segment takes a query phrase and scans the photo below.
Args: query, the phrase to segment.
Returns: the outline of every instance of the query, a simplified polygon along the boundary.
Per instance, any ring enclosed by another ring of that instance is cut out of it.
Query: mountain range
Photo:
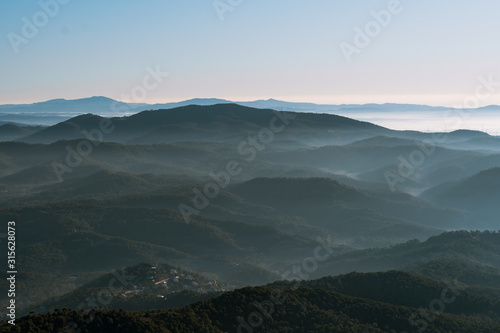
[[[285,111],[335,114],[349,116],[363,113],[375,115],[417,112],[425,114],[436,112],[442,114],[453,109],[449,107],[440,107],[423,105],[387,103],[383,104],[344,104],[332,105],[309,103],[289,102],[272,99],[240,102],[214,98],[196,98],[178,102],[149,104],[145,103],[127,103],[101,96],[70,100],[62,99],[56,99],[29,104],[8,104],[0,105],[0,123],[16,123],[36,125],[52,125],[78,115],[89,113],[102,116],[116,116],[129,115],[146,110],[170,109],[184,106],[195,105],[204,106],[220,104],[236,104],[247,107]],[[492,105],[473,109],[463,109],[477,116],[486,115],[491,116],[500,111],[500,106]]]
[[[266,286],[240,289],[177,309],[166,309],[167,304],[161,309],[145,311],[135,311],[94,309],[90,311],[73,311],[66,309],[58,309],[48,314],[31,314],[18,320],[18,328],[25,331],[34,326],[41,332],[68,329],[97,332],[115,332],[117,323],[127,324],[118,328],[123,332],[253,332],[259,330],[270,332],[322,332],[397,332],[414,330],[436,332],[497,332],[500,328],[498,318],[499,304],[498,299],[468,291],[464,285],[456,282],[446,283],[401,272],[390,271],[385,273],[365,274],[356,273],[310,281],[272,284]],[[12,332],[8,327],[3,326],[1,332]]]
[[[419,307],[426,306],[446,288],[441,280],[460,281],[468,287],[438,319],[426,322],[431,331],[457,331],[471,329],[493,333],[498,327],[497,307],[500,296],[499,244],[496,202],[500,199],[500,155],[498,138],[479,131],[463,130],[433,133],[395,130],[335,114],[283,111],[224,103],[212,105],[191,105],[139,112],[124,116],[83,113],[49,126],[4,125],[0,127],[0,220],[15,221],[19,240],[16,249],[17,263],[22,270],[17,279],[17,301],[20,327],[38,326],[42,332],[74,324],[94,332],[104,331],[108,321],[125,320],[138,331],[188,331],[194,327],[214,332],[236,330],[253,310],[256,302],[264,302],[273,291],[282,290],[288,301],[264,327],[271,332],[284,327],[291,331],[384,331],[413,329],[408,319]],[[87,312],[73,312],[81,303],[99,294],[118,272],[139,277],[110,301],[87,307]],[[92,310],[98,321],[85,322]],[[1,288],[8,288],[8,280],[3,280]],[[6,251],[0,258],[7,261]]]

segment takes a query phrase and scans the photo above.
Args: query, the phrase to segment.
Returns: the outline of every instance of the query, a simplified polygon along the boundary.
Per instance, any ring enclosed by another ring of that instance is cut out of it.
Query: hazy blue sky
[[[237,4],[220,19],[212,0],[75,1],[62,0],[54,17],[40,13],[41,7],[38,1],[5,1],[0,2],[0,104],[30,102],[59,98],[69,99],[100,95],[122,100],[137,86],[141,86],[148,68],[158,68],[171,74],[156,87],[147,91],[145,102],[166,102],[198,97],[215,97],[239,100],[275,98],[292,101],[308,101],[322,103],[404,102],[437,105],[452,105],[473,94],[481,76],[493,75],[494,80],[500,81],[500,44],[498,40],[500,29],[500,0],[400,0],[399,13],[391,15],[391,22],[377,31],[371,12],[387,9],[391,1],[269,0],[222,0],[218,3]],[[354,46],[355,28],[363,29],[371,22],[373,38],[347,61],[340,48],[342,41]],[[30,24],[38,19],[39,31],[17,45],[18,53],[13,48],[13,33],[23,38],[24,16]],[[500,104],[500,86],[493,95],[480,100],[481,105]]]

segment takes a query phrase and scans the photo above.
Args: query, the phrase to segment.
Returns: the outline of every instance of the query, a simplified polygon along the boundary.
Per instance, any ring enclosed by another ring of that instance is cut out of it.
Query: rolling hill
[[[387,223],[386,228],[396,230],[398,229],[395,224],[387,222],[398,219],[406,228],[410,228],[414,234],[420,234],[415,230],[416,224],[430,228],[450,228],[452,224],[459,225],[466,222],[465,216],[458,211],[444,210],[408,195],[401,195],[395,196],[382,191],[364,191],[340,184],[334,180],[317,178],[298,179],[294,178],[257,178],[235,187],[232,191],[250,201],[266,205],[271,204],[283,214],[295,214],[308,217],[324,227],[329,225],[332,231],[347,228],[375,232],[372,228],[376,227],[374,220],[366,219],[370,216],[376,220],[378,214]],[[389,230],[380,230],[381,235]],[[365,224],[360,223],[365,216]]]
[[[490,228],[494,225],[498,225],[498,218],[500,211],[497,203],[500,201],[500,168],[497,167],[482,171],[470,177],[456,181],[443,183],[422,193],[421,197],[445,206],[458,208],[469,211],[477,222],[477,227]]]
[[[123,332],[252,332],[258,330],[269,332],[376,332],[395,332],[417,330],[428,330],[432,332],[497,332],[500,328],[498,313],[498,300],[463,291],[460,286],[450,287],[433,280],[419,278],[399,272],[390,272],[383,274],[352,274],[296,284],[283,284],[241,289],[229,292],[212,299],[198,302],[180,309],[165,309],[143,312],[109,311],[98,309],[85,312],[78,312],[65,309],[42,315],[33,314],[17,320],[17,328],[24,330],[35,324],[39,332],[51,332],[68,328],[96,332],[112,332],[118,329]],[[11,328],[5,324],[0,332],[13,332]],[[438,312],[435,303],[442,300],[440,306]],[[116,328],[116,322],[122,323],[123,327]]]
[[[452,280],[457,279],[463,283],[473,286],[486,286],[495,288],[497,295],[500,288],[500,240],[500,233],[487,231],[483,232],[454,231],[434,236],[423,242],[415,240],[387,248],[369,249],[350,252],[334,257],[323,263],[311,277],[316,278],[327,275],[333,275],[345,273],[346,271],[353,270],[360,272],[367,272],[393,270],[404,270],[417,273],[435,278]]]
[[[264,109],[255,109],[232,104],[220,104],[209,106],[196,106],[192,105],[165,110],[145,111],[128,117],[110,118],[106,128],[110,130],[101,137],[103,141],[124,143],[129,142],[137,142],[145,144],[174,142],[190,140],[203,141],[218,141],[230,139],[243,139],[250,134],[258,134],[261,129],[273,127],[277,131],[282,131],[284,126],[288,126],[288,133],[285,137],[317,142],[322,140],[339,138],[341,134],[332,134],[332,131],[354,135],[353,130],[357,131],[355,137],[363,138],[372,133],[384,133],[388,130],[372,124],[334,115],[309,114],[305,113],[293,115],[294,121],[290,118],[286,119],[287,113],[280,113],[280,118],[274,110]],[[25,137],[23,141],[33,143],[52,143],[59,140],[85,139],[82,130],[91,131],[100,129],[102,118],[98,116],[88,114],[75,117],[45,129],[39,133]]]
[[[8,123],[0,126],[0,141],[13,141],[22,137],[24,137],[36,132],[42,130],[43,127],[39,126],[20,126],[12,123]]]
[[[233,286],[260,285],[275,281],[305,258],[311,258],[316,248],[326,240],[334,251],[309,275],[315,278],[358,271],[400,270],[438,279],[458,279],[470,285],[470,305],[486,296],[500,297],[498,233],[488,232],[443,232],[451,230],[488,228],[495,231],[497,193],[500,165],[500,154],[486,147],[494,145],[496,138],[474,131],[458,131],[447,134],[446,143],[428,143],[434,134],[411,131],[394,131],[372,124],[330,114],[279,112],[224,103],[206,106],[190,105],[111,118],[86,113],[27,135],[20,141],[0,143],[0,220],[17,221],[16,230],[20,236],[17,248],[19,265],[24,268],[18,279],[20,307],[30,309],[51,297],[50,308],[76,305],[73,301],[102,287],[96,278],[113,270],[146,262],[162,265],[170,264],[195,274]],[[412,285],[426,296],[440,289],[429,282],[394,273],[387,275],[348,276],[322,286],[303,283],[299,294],[287,283],[278,283],[271,288],[288,288],[291,299],[315,305],[306,312],[315,316],[321,325],[298,323],[287,317],[279,318],[296,328],[335,330],[321,315],[343,321],[355,331],[361,321],[366,329],[388,331],[386,321],[422,301],[417,295],[412,304],[396,297],[398,292],[405,296],[405,286]],[[151,295],[137,298],[137,304],[121,298],[106,309],[148,310],[159,307],[183,306],[199,300],[211,302],[217,299],[195,293],[178,295],[166,303]],[[394,192],[387,185],[386,172],[402,173],[398,169],[401,159],[414,160],[419,151],[425,158]],[[383,303],[392,316],[378,322],[348,311],[354,306],[370,312],[372,302]],[[381,294],[365,289],[371,283],[387,288],[383,280],[404,282],[401,289]],[[486,316],[494,321],[490,312],[458,311],[454,312],[451,322],[472,323],[463,316]],[[187,221],[182,205],[196,208]],[[170,318],[186,315],[167,311],[163,315]],[[229,165],[237,165],[239,171],[229,176]],[[22,126],[6,126],[15,134]],[[227,330],[235,323],[211,328]],[[122,313],[137,319],[144,314]],[[338,300],[341,305],[328,303],[329,298]],[[214,100],[199,101],[208,104],[219,102]],[[243,295],[236,291],[235,302]],[[431,187],[419,197],[415,195]],[[115,312],[101,312],[106,316]]]

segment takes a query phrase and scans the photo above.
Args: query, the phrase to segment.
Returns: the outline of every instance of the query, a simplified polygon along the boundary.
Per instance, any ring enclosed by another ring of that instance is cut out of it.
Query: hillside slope
[[[33,325],[37,326],[39,332],[51,332],[68,328],[97,332],[146,332],[251,332],[259,330],[267,332],[369,332],[373,333],[411,331],[419,329],[431,332],[498,332],[500,325],[497,309],[498,300],[463,292],[459,287],[450,287],[428,280],[424,280],[396,272],[390,272],[385,274],[369,275],[352,275],[307,282],[302,286],[288,285],[246,288],[227,293],[213,299],[199,302],[180,309],[160,310],[145,312],[110,311],[96,310],[89,312],[78,312],[64,309],[51,314],[27,316],[18,320],[17,328],[23,330]],[[340,281],[350,284],[362,284],[362,288],[372,294],[367,297],[355,297],[333,291],[340,288],[345,291],[350,287],[336,287]],[[386,294],[384,301],[374,301],[373,288],[382,294],[389,289],[393,291]],[[428,309],[441,297],[447,302],[434,313]],[[4,324],[0,332],[13,332],[12,328]],[[406,298],[397,295],[396,290],[402,291]]]
[[[456,181],[444,183],[430,189],[421,194],[421,197],[445,206],[459,208],[471,212],[476,220],[479,228],[485,227],[487,228],[491,225],[498,223],[498,217],[500,213],[500,208],[498,204],[500,201],[500,168],[498,167],[482,171],[470,177]]]

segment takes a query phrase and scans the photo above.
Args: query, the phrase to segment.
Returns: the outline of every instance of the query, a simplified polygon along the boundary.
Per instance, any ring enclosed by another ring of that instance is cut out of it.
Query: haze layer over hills
[[[415,130],[429,132],[437,132],[442,131],[449,132],[463,128],[478,130],[494,135],[499,135],[498,128],[499,124],[497,115],[500,110],[500,106],[492,105],[475,108],[470,108],[460,105],[449,107],[408,104],[387,103],[383,104],[344,104],[334,105],[307,103],[289,102],[272,99],[240,102],[214,98],[198,98],[177,102],[152,104],[142,103],[126,103],[101,96],[71,100],[58,99],[30,104],[0,105],[0,125],[7,123],[14,123],[24,125],[53,125],[79,115],[87,113],[108,117],[127,116],[145,110],[171,109],[184,106],[195,105],[206,106],[220,104],[236,104],[247,107],[285,111],[334,114],[374,123],[389,128],[404,130]]]
[[[498,214],[500,155],[500,139],[483,132],[467,130],[433,133],[395,130],[334,114],[284,111],[225,103],[212,105],[185,105],[177,107],[109,117],[85,113],[49,126],[2,125],[0,133],[0,220],[16,221],[18,266],[23,268],[17,282],[19,314],[54,312],[43,315],[34,314],[20,319],[21,328],[36,324],[42,332],[64,328],[72,322],[92,332],[104,332],[112,320],[128,321],[130,329],[187,332],[194,327],[219,332],[238,329],[259,304],[268,300],[276,290],[286,296],[273,303],[273,310],[261,325],[270,333],[286,326],[292,331],[338,331],[366,329],[375,332],[408,330],[425,324],[413,325],[409,320],[415,311],[433,331],[499,331],[498,304],[500,289]],[[460,289],[438,319],[430,320],[417,310],[440,296],[448,281],[460,281]],[[105,290],[116,269],[125,276],[135,276],[105,302],[87,300]],[[89,311],[100,306],[90,322],[84,313],[71,312],[78,308]],[[23,113],[35,112],[34,106],[23,106]],[[408,293],[408,297],[398,296],[391,288]],[[65,105],[66,101],[51,101],[51,105]],[[102,101],[94,99],[97,114]],[[295,284],[281,280],[305,280]]]

